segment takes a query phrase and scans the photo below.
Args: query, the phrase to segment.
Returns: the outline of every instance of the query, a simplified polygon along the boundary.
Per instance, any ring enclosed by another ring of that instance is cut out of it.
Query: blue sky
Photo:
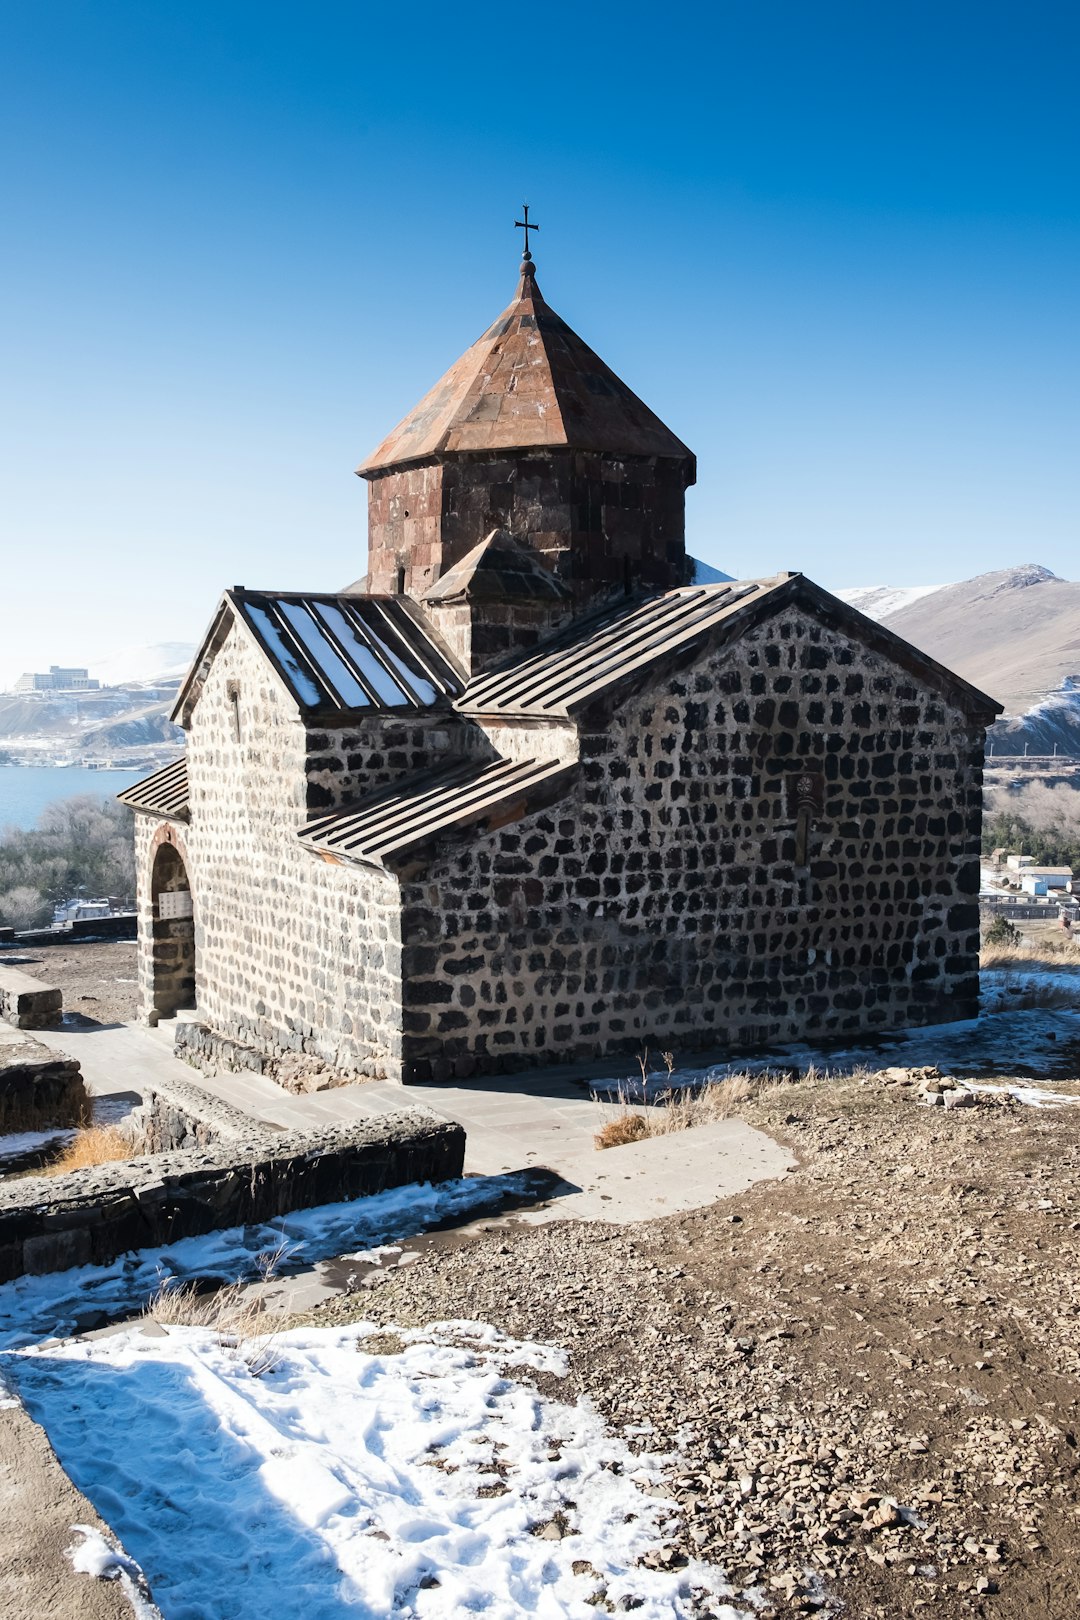
[[[736,575],[800,568],[825,585],[943,581],[1025,560],[1080,574],[1080,225],[1079,12],[1064,5],[723,3],[712,5],[378,6],[361,4],[38,0],[5,8],[0,27],[0,111],[4,170],[1,447],[6,591],[0,678],[31,664],[90,658],[123,643],[196,638],[224,585],[336,588],[365,569],[366,490],[351,469],[512,296],[520,245],[512,224],[524,196],[543,227],[534,247],[544,295],[699,454],[699,484],[689,497],[689,541],[694,553]]]

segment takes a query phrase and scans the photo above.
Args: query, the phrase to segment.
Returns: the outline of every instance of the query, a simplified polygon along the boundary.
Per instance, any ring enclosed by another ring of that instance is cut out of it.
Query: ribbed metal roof
[[[173,819],[185,821],[189,819],[188,780],[186,758],[182,757],[116,796],[119,800],[135,809]]]
[[[617,680],[713,627],[727,616],[763,598],[786,583],[791,576],[781,575],[774,579],[682,588],[575,623],[528,658],[516,660],[508,669],[483,673],[469,683],[457,706],[464,712],[565,716],[574,707]]]
[[[520,762],[500,760],[490,763],[465,762],[415,776],[392,790],[382,792],[366,802],[315,817],[300,830],[299,837],[307,847],[342,858],[365,862],[384,863],[450,828],[478,823],[515,803],[543,782],[569,772],[575,767],[549,760]]]
[[[420,615],[402,597],[265,593],[237,589],[227,593],[227,600],[241,616],[303,710],[311,712],[427,708],[459,695],[463,683],[438,649]]]

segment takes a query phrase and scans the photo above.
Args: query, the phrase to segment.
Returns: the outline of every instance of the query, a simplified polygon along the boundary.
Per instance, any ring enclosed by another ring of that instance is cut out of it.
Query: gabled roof
[[[215,654],[234,619],[243,624],[304,714],[328,718],[385,710],[424,709],[448,702],[462,691],[463,681],[411,599],[347,594],[267,593],[237,588],[226,593],[178,695],[172,718],[188,717]]]
[[[186,821],[190,819],[186,757],[182,757],[117,795],[118,800],[135,809],[175,820]]]
[[[632,456],[656,456],[690,461],[693,482],[693,454],[547,304],[538,290],[533,264],[525,261],[514,301],[356,470],[364,477],[407,463],[447,454],[562,447]]]
[[[299,831],[300,840],[306,847],[333,858],[392,867],[403,863],[438,836],[454,830],[505,824],[559,795],[577,766],[550,760],[520,762],[500,759],[490,763],[470,760],[419,773],[354,805],[316,816]]]
[[[571,600],[571,590],[540,562],[536,554],[520,544],[504,529],[495,529],[442,576],[423,598],[425,602],[446,602],[458,599],[476,601]]]
[[[600,695],[668,658],[687,656],[700,639],[718,635],[733,639],[793,600],[821,622],[829,624],[899,665],[967,711],[989,723],[1002,706],[905,641],[798,574],[785,573],[769,579],[686,587],[630,602],[572,623],[526,658],[520,656],[471,680],[456,705],[463,713],[566,718]]]

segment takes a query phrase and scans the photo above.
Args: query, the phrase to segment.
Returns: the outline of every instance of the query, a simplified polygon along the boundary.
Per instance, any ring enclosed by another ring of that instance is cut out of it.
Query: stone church
[[[358,469],[369,489],[369,573],[340,592],[287,593],[237,587],[224,594],[179,694],[175,717],[187,732],[186,756],[121,796],[136,812],[142,1015],[153,1022],[183,1010],[186,1043],[216,1060],[267,1067],[318,1064],[341,1075],[437,1081],[641,1051],[747,1050],[798,1038],[827,1038],[972,1016],[978,1005],[979,863],[984,729],[999,710],[992,700],[796,572],[734,582],[697,567],[684,550],[684,500],[697,472],[691,452],[544,302],[528,250],[512,303]]]

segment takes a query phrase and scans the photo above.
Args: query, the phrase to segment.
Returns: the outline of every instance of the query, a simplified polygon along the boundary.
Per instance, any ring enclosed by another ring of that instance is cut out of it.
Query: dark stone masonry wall
[[[255,1135],[270,1134],[268,1129],[257,1124],[246,1114],[195,1086],[170,1076],[168,1084],[140,1085],[142,1101],[125,1119],[122,1128],[132,1141],[134,1154],[143,1155],[212,1147],[231,1142],[251,1142]]]
[[[79,1062],[38,1042],[28,1035],[6,1031],[0,1043],[0,1134],[74,1127],[82,1124],[90,1118],[91,1102],[82,1077]]]
[[[61,990],[17,969],[0,964],[0,1018],[18,1029],[39,1029],[56,1027],[63,1021],[63,999]]]
[[[311,814],[349,804],[409,774],[450,762],[471,747],[462,718],[448,710],[424,714],[375,714],[361,727],[309,729],[306,740],[307,806]]]
[[[790,608],[722,650],[582,724],[580,782],[573,795],[550,811],[452,848],[403,890],[404,1075],[418,1081],[650,1048],[677,1052],[717,1045],[740,1051],[806,1036],[833,1036],[972,1016],[978,1002],[978,905],[983,733],[976,722],[883,657]]]
[[[624,587],[628,568],[633,583],[664,589],[686,583],[684,499],[688,475],[688,462],[654,457],[615,457],[589,452],[560,449],[492,456],[467,456],[375,474],[369,482],[369,579],[372,592],[396,591],[400,568],[404,570],[404,590],[419,598],[494,528],[504,528],[540,554],[546,566],[566,580],[580,600]]]

